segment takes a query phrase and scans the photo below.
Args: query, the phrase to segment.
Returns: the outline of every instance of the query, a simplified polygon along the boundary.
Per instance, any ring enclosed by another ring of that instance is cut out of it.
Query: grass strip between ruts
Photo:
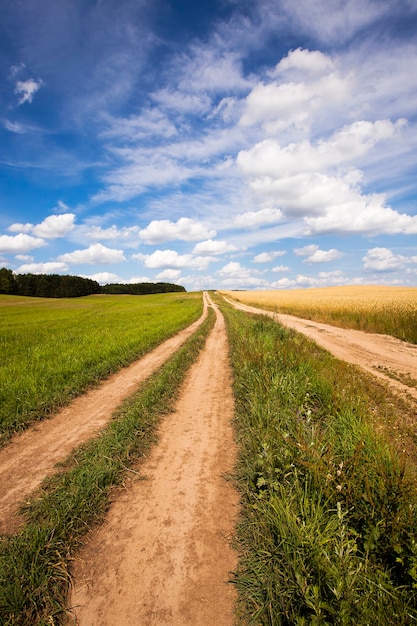
[[[377,413],[382,421],[393,400],[375,385],[356,368],[338,360],[299,333],[285,328],[265,316],[244,314],[223,303],[221,307],[227,321],[236,403],[236,429],[239,452],[236,480],[241,496],[241,518],[237,530],[237,547],[241,556],[234,580],[239,593],[239,623],[260,626],[335,624],[345,626],[415,624],[417,620],[417,502],[414,467],[399,457],[375,427]]]
[[[103,518],[108,502],[111,488],[121,482],[128,467],[145,453],[156,439],[155,429],[162,414],[172,411],[186,373],[199,354],[214,323],[214,313],[210,307],[208,318],[193,335],[131,398],[126,401],[100,436],[81,447],[68,459],[64,470],[45,481],[37,497],[26,508],[27,523],[15,537],[3,537],[0,547],[0,623],[5,626],[27,626],[60,624],[65,613],[65,603],[70,580],[69,565],[83,537],[93,525]]]

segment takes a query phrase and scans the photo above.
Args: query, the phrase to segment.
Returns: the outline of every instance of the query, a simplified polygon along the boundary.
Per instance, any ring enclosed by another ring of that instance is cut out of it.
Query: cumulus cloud
[[[47,239],[51,238],[65,237],[74,227],[75,214],[71,213],[65,213],[67,214],[53,215],[49,216],[46,218],[39,224],[32,227],[32,233],[36,235]]]
[[[170,282],[177,281],[181,275],[181,270],[179,269],[166,269],[161,272],[157,274],[156,279],[159,281],[165,281]]]
[[[18,105],[25,104],[23,103],[27,102],[31,103],[35,94],[40,88],[44,82],[41,80],[29,79],[25,81],[17,81],[15,88],[15,93],[20,96],[18,103]]]
[[[42,263],[32,263],[22,264],[15,272],[22,273],[45,274],[57,273],[64,272],[68,270],[68,264],[61,262],[46,262]]]
[[[284,272],[289,271],[289,267],[284,265],[278,265],[280,266],[276,266],[271,269],[272,272]]]
[[[200,242],[195,246],[193,250],[193,254],[215,254],[213,255],[220,254],[236,251],[237,247],[224,241],[219,241],[208,239],[208,240]]]
[[[46,239],[51,239],[61,237],[65,237],[74,227],[75,214],[71,213],[64,213],[66,214],[55,215],[51,215],[46,218],[40,223],[35,225],[28,223],[24,224],[20,223],[15,223],[9,226],[8,230],[11,232],[30,233],[38,237]]]
[[[287,56],[282,59],[277,65],[275,69],[270,75],[275,76],[280,75],[286,72],[297,70],[314,74],[322,73],[334,67],[334,62],[329,56],[317,50],[312,51],[305,49],[299,48],[294,50],[290,50]]]
[[[96,264],[119,263],[126,260],[122,250],[111,249],[106,247],[99,243],[90,246],[89,248],[81,250],[76,250],[70,253],[67,253],[59,256],[57,260],[70,264]]]
[[[250,211],[236,216],[235,221],[236,226],[246,228],[252,228],[259,227],[266,224],[274,224],[280,222],[282,219],[282,212],[280,209],[272,208],[266,208],[256,211]]]
[[[391,272],[404,270],[407,264],[412,263],[417,263],[417,256],[407,257],[402,255],[394,254],[390,249],[382,247],[376,247],[367,251],[367,253],[363,258],[363,265],[365,270],[380,272]]]
[[[314,118],[323,108],[338,106],[348,98],[352,90],[352,77],[348,74],[344,76],[337,71],[331,58],[319,52],[299,49],[282,59],[271,76],[278,78],[267,83],[258,83],[246,98],[245,105],[240,121],[243,127],[259,125],[269,132],[283,131],[290,128],[305,130],[309,129]],[[285,70],[297,70],[296,76],[285,76]]]
[[[267,288],[270,283],[261,277],[261,272],[257,270],[252,270],[242,265],[238,262],[230,262],[216,272],[216,276],[219,276],[222,287],[243,288]]]
[[[212,237],[216,235],[216,231],[209,229],[201,223],[190,218],[182,217],[176,223],[169,220],[154,220],[144,229],[139,232],[139,238],[150,245],[172,240],[193,241],[208,237]]]
[[[307,288],[322,287],[326,286],[347,284],[351,282],[339,269],[331,272],[319,272],[318,276],[308,276],[299,274],[293,279],[286,277],[272,283],[271,288],[283,289],[294,288],[298,289]]]
[[[205,270],[213,259],[208,256],[194,256],[191,254],[180,254],[176,251],[167,249],[168,250],[157,250],[150,255],[140,254],[133,255],[132,258],[143,262],[145,266],[151,269],[166,268],[176,269],[185,267],[200,270]]]
[[[0,253],[10,253],[15,254],[24,253],[29,251],[46,245],[46,243],[43,239],[34,237],[23,233],[21,233],[15,236],[1,235],[0,238]]]
[[[318,245],[313,244],[302,247],[294,249],[294,253],[298,256],[302,256],[306,257],[303,262],[309,263],[313,263],[330,262],[342,257],[344,254],[336,249],[324,250],[320,250]]]
[[[122,283],[126,282],[117,275],[117,274],[109,272],[100,272],[90,275],[83,275],[84,278],[88,278],[97,282],[102,285],[106,284],[117,283]]]
[[[253,260],[256,263],[268,263],[272,261],[276,258],[283,256],[286,254],[286,250],[278,250],[280,251],[276,251],[264,252],[259,254],[254,257]]]
[[[388,120],[381,120],[374,122],[356,122],[337,131],[327,140],[321,140],[314,144],[307,140],[282,147],[275,139],[263,140],[248,150],[240,152],[237,159],[238,166],[248,179],[252,189],[257,195],[278,203],[286,219],[300,219],[305,222],[305,234],[322,233],[361,233],[365,234],[388,233],[412,234],[417,232],[417,217],[399,213],[387,206],[384,194],[364,194],[360,185],[363,177],[361,171],[351,165],[353,161],[368,154],[378,142],[394,138],[404,128],[404,120],[400,119],[395,124]]]

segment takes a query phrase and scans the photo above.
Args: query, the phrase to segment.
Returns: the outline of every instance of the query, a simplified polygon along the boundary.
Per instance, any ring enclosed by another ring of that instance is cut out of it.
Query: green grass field
[[[173,293],[147,296],[92,296],[74,299],[44,299],[0,295],[0,352],[2,356],[0,367],[0,442],[14,432],[27,426],[31,421],[43,418],[95,383],[141,356],[198,318],[202,312],[202,294]]]

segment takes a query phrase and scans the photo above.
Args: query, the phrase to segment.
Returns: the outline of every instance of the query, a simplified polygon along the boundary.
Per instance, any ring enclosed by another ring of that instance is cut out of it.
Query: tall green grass
[[[93,525],[101,521],[108,505],[110,492],[113,486],[121,483],[128,468],[147,451],[155,439],[155,429],[162,415],[172,410],[187,371],[198,355],[214,322],[214,313],[210,308],[208,318],[196,332],[137,393],[124,404],[100,436],[75,452],[64,471],[45,481],[36,499],[26,507],[27,524],[15,537],[4,537],[0,545],[0,623],[5,626],[25,626],[56,625],[63,622],[66,610],[66,597],[70,582],[70,564],[84,536]]]
[[[244,315],[225,306],[235,381],[237,433],[240,453],[236,479],[242,496],[242,514],[238,529],[237,545],[241,556],[234,580],[239,592],[240,620],[245,624],[270,626],[315,624],[362,625],[414,624],[417,619],[417,498],[414,476],[383,439],[375,434],[371,426],[371,409],[384,400],[369,396],[366,379],[354,368],[336,360],[305,337],[282,327],[268,318]]]
[[[92,296],[74,299],[49,299],[0,296],[0,352],[2,356],[0,366],[0,442],[13,432],[25,427],[34,419],[41,419],[79,394],[89,386],[96,383],[121,367],[131,362],[197,319],[202,312],[202,294],[180,294],[176,293],[147,296]]]

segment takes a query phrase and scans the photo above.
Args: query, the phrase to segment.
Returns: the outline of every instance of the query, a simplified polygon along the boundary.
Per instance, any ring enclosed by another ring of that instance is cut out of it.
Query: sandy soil
[[[57,463],[64,460],[75,447],[98,434],[108,422],[112,414],[125,398],[132,394],[144,380],[158,368],[178,349],[203,321],[208,313],[206,300],[202,317],[183,331],[166,341],[141,359],[110,377],[101,385],[78,398],[53,417],[38,423],[24,432],[14,437],[8,445],[0,450],[0,534],[9,534],[15,532],[23,520],[18,514],[18,510],[24,501],[42,481],[47,476],[55,472]]]
[[[361,331],[341,328],[296,317],[290,315],[280,314],[247,305],[225,298],[238,309],[252,313],[265,314],[277,320],[284,325],[303,333],[341,360],[357,365],[388,383],[391,388],[417,401],[417,346],[386,335],[366,333]],[[394,379],[386,373],[389,371],[399,377],[400,381]],[[405,384],[401,380],[414,381],[413,387]]]
[[[134,624],[148,626],[229,626],[233,625],[234,588],[227,582],[235,564],[235,555],[230,546],[238,504],[238,495],[223,475],[233,470],[235,454],[232,426],[233,398],[224,319],[215,306],[217,319],[216,324],[198,361],[191,369],[174,413],[165,417],[160,428],[160,442],[153,449],[148,459],[137,468],[146,479],[134,478],[116,495],[103,526],[91,534],[74,567],[74,586],[69,603],[74,613],[70,623],[78,622],[81,626],[130,626]]]

